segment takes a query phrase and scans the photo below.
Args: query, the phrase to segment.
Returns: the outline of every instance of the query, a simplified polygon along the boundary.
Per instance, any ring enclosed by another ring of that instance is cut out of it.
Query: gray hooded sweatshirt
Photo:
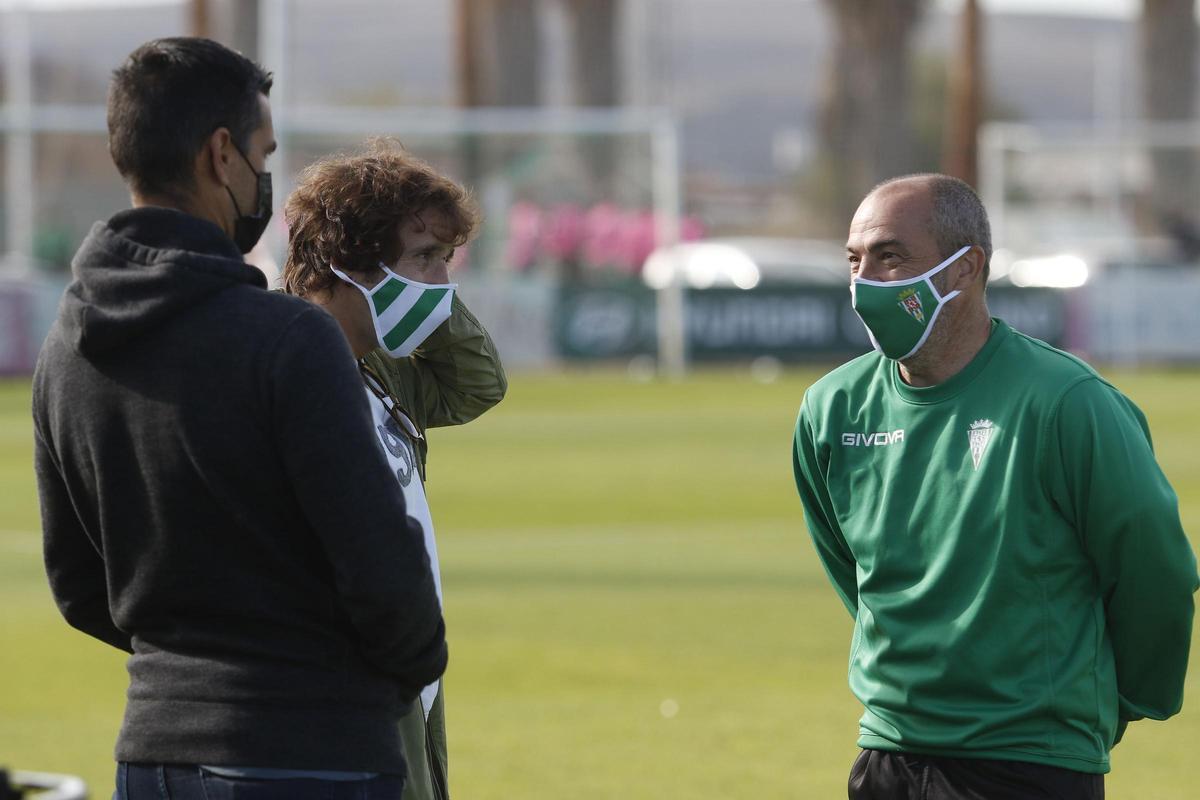
[[[335,319],[300,299],[265,291],[265,281],[218,227],[175,210],[139,207],[95,225],[73,261],[73,278],[39,359],[34,378],[35,454],[48,579],[60,610],[71,625],[130,654],[128,702],[116,749],[118,761],[405,773],[397,722],[421,688],[441,675],[447,662],[444,628],[419,525],[406,516],[403,498],[374,435],[360,377]]]

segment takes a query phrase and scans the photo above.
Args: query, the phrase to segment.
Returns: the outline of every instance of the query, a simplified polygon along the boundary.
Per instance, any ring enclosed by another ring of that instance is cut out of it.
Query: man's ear
[[[233,152],[232,139],[229,130],[223,126],[215,130],[205,141],[197,158],[196,167],[198,180],[204,182],[212,182],[220,186],[228,186],[231,182],[229,173]]]
[[[957,274],[953,285],[949,288],[965,291],[974,284],[977,280],[981,280],[986,260],[986,256],[982,248],[976,245],[971,247],[959,260],[957,264]]]

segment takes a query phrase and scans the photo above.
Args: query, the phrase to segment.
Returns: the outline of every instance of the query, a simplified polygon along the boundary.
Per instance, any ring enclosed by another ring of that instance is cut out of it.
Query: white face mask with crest
[[[334,274],[345,282],[356,287],[366,297],[379,343],[393,357],[399,358],[411,355],[429,336],[433,331],[450,317],[453,296],[458,284],[426,284],[406,279],[381,263],[380,267],[386,276],[372,288],[366,288],[335,267],[330,266]]]

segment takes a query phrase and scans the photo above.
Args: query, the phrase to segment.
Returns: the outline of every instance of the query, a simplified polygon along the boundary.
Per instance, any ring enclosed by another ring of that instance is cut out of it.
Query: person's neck
[[[327,308],[337,319],[353,355],[357,362],[368,355],[378,346],[373,332],[369,336],[355,329],[351,323],[343,321],[343,315]]]
[[[318,292],[308,295],[301,295],[302,298],[320,307],[334,317],[356,361],[360,361],[373,351],[377,346],[373,332],[369,336],[356,330],[352,321],[354,317],[346,308],[344,298],[336,298],[331,292]]]
[[[971,362],[987,342],[991,332],[991,320],[987,309],[984,305],[979,311],[963,322],[931,348],[926,348],[915,357],[905,362],[897,362],[901,378],[908,385],[919,388],[933,386],[943,383],[958,374]]]
[[[226,222],[219,212],[189,197],[179,196],[168,194],[142,194],[132,193],[131,198],[133,208],[152,206],[173,209],[197,218],[211,222],[230,235]]]

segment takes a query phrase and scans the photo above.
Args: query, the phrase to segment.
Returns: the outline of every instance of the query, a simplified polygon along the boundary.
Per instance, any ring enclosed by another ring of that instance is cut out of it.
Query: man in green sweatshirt
[[[849,668],[850,687],[865,708],[848,790],[852,798],[1100,798],[1111,749],[1133,719],[1165,719],[1180,710],[1198,578],[1195,557],[1181,527],[1176,497],[1155,460],[1146,419],[1137,407],[1087,365],[990,317],[984,296],[992,245],[986,212],[971,187],[945,175],[915,175],[886,182],[866,197],[852,221],[846,246],[854,305],[877,350],[841,366],[813,385],[803,398],[794,438],[794,472],[811,537],[824,568],[855,622]]]

